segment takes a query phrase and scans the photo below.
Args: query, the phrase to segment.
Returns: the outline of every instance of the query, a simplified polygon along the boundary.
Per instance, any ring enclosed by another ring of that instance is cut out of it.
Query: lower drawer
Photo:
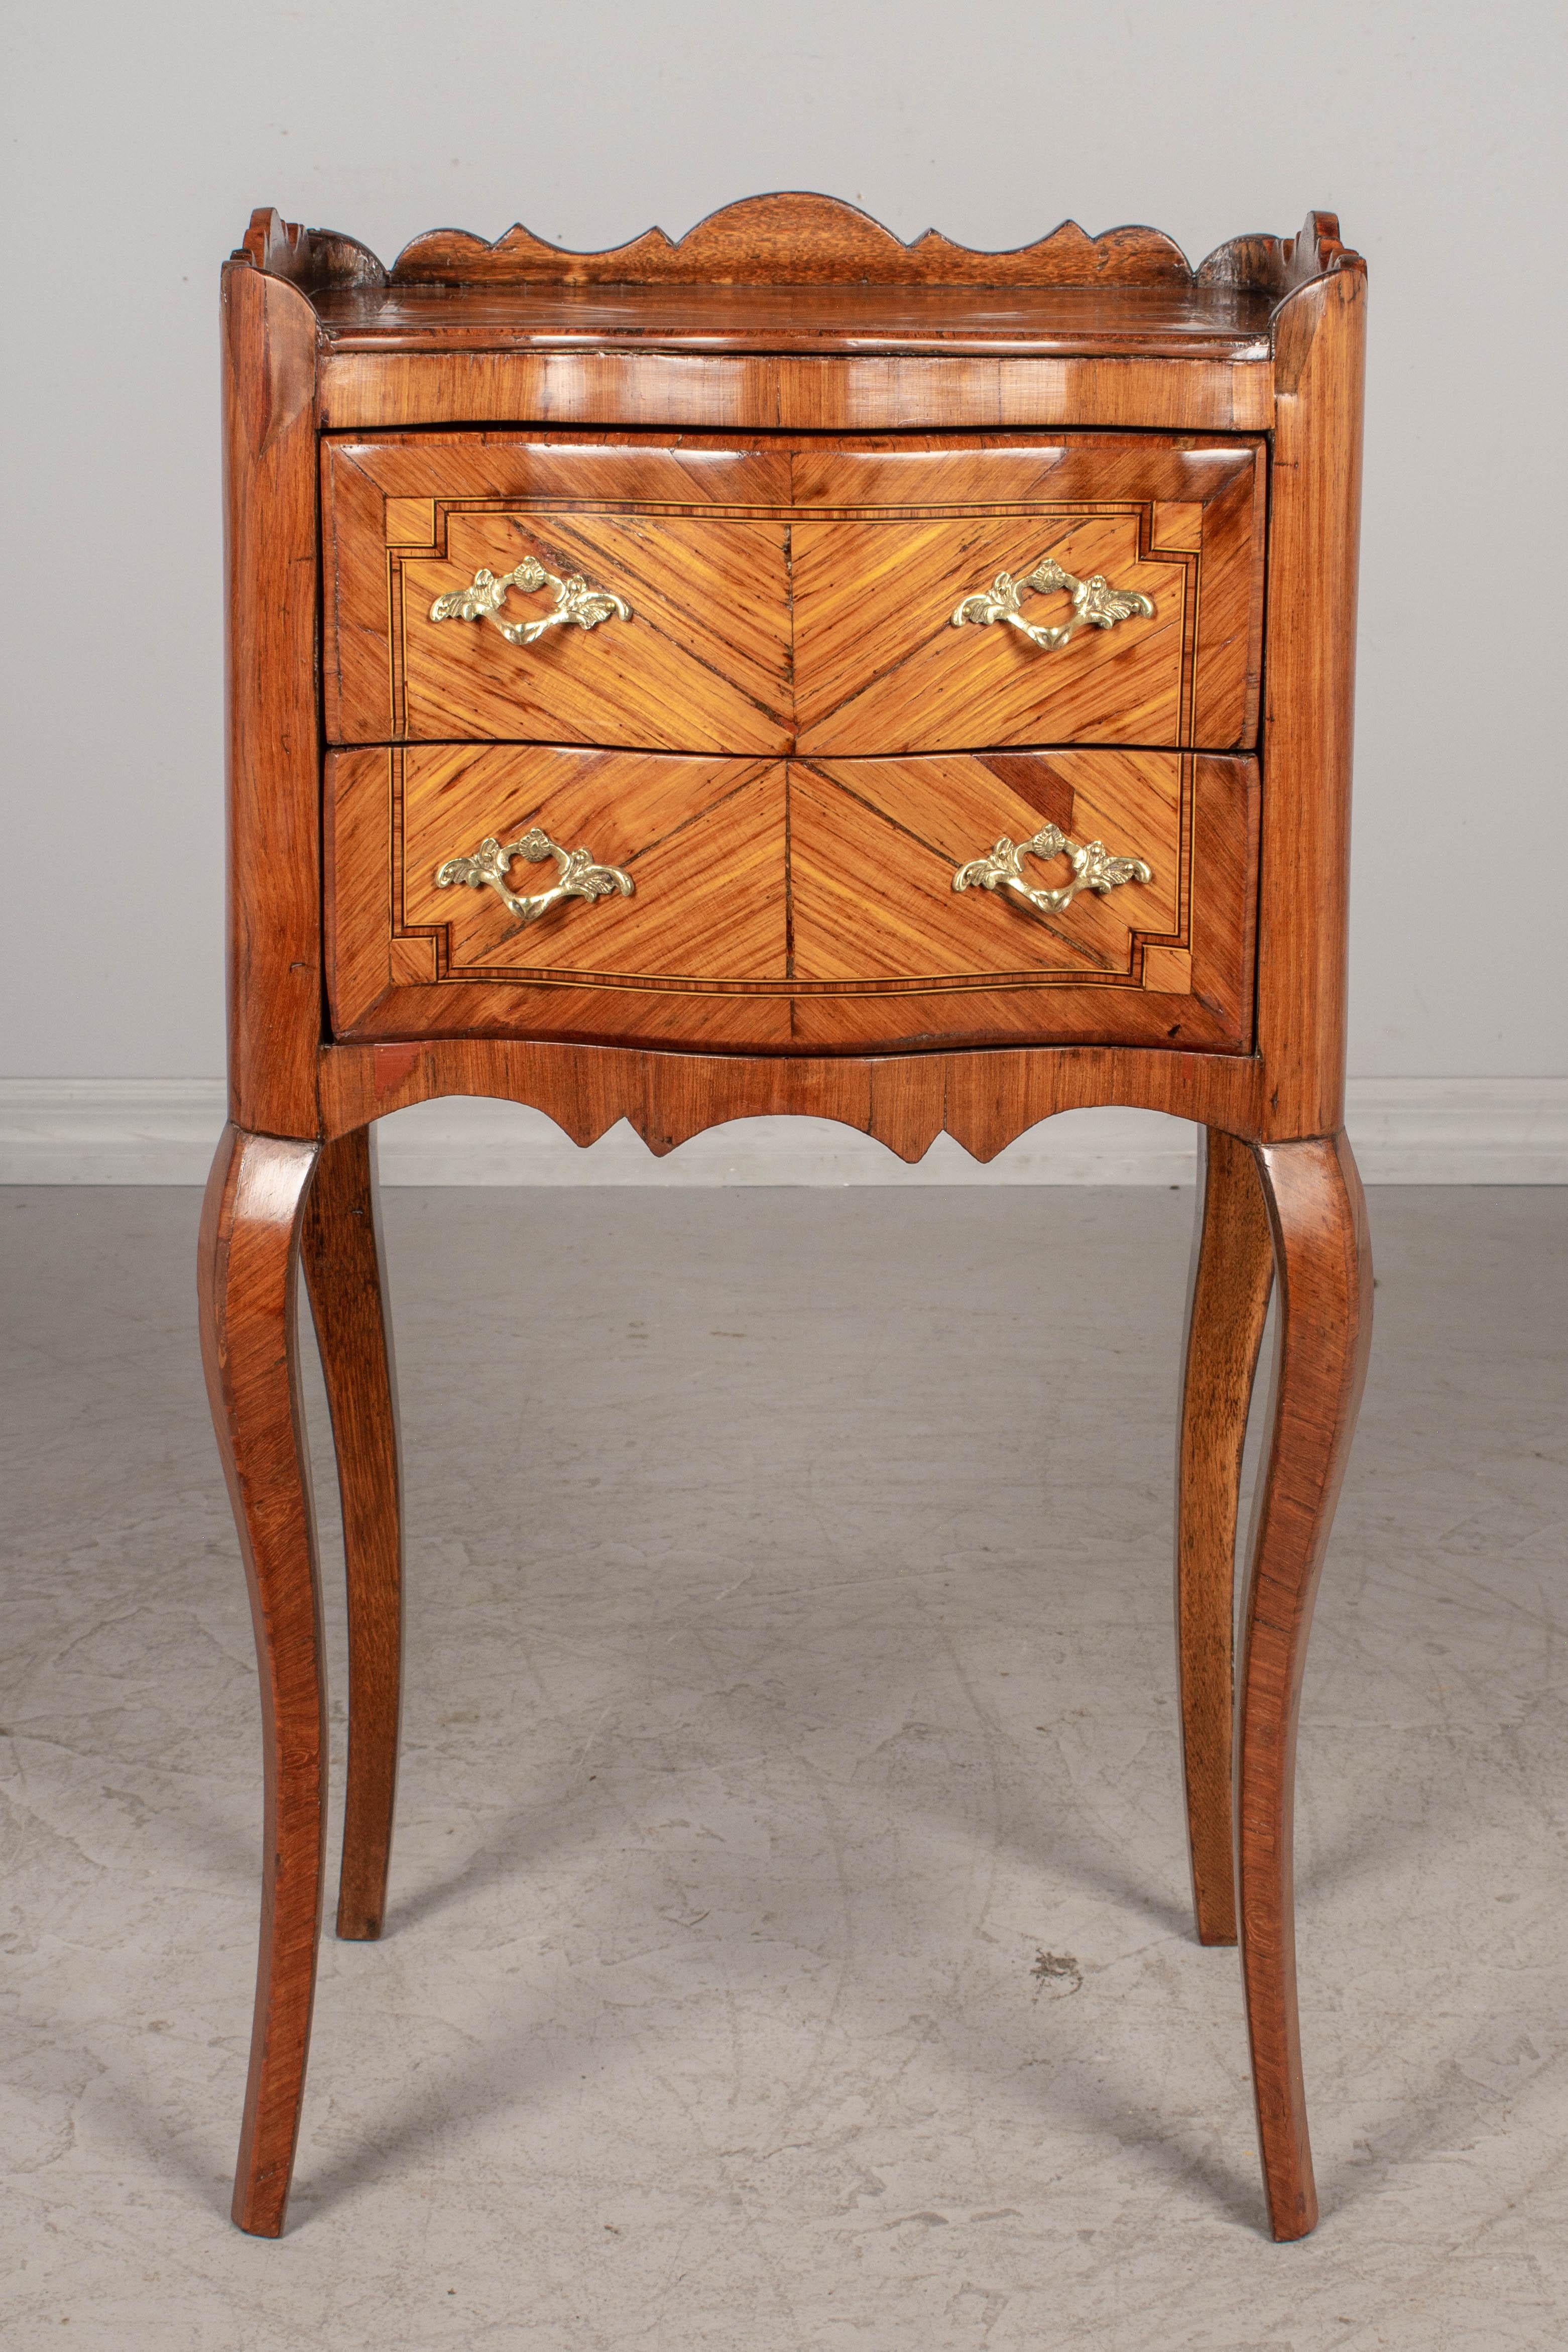
[[[814,1053],[1005,1043],[1091,1042],[1245,1051],[1250,1043],[1258,804],[1256,763],[1248,758],[1117,750],[839,760],[726,759],[543,747],[456,745],[341,751],[327,759],[327,953],[332,1029],[343,1039],[483,1034]]]

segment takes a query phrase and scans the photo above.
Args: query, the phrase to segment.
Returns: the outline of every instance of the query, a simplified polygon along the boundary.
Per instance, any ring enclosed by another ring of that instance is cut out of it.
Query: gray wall
[[[185,0],[13,10],[7,48],[11,353],[0,376],[8,522],[5,917],[0,1076],[185,1076],[221,1068],[221,683],[216,271],[257,203],[361,236],[384,257],[434,224],[496,235],[514,220],[579,247],[618,243],[656,222],[674,235],[733,195],[788,185],[849,196],[907,238],[930,224],[979,247],[1026,242],[1071,213],[1092,231],[1129,219],[1164,227],[1196,256],[1240,229],[1293,231],[1311,205],[1334,209],[1372,265],[1372,329],[1357,784],[1352,1070],[1367,1077],[1564,1073],[1563,724],[1552,706],[1564,667],[1562,214],[1564,16],[1558,5],[563,5],[382,0],[291,8]]]

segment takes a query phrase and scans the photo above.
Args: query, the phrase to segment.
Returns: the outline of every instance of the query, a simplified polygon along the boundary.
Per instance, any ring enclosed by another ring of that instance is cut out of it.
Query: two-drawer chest
[[[314,1526],[299,1411],[292,1299],[303,1263],[332,1407],[350,1579],[350,1728],[338,1934],[378,1936],[386,1901],[401,1681],[401,1523],[396,1420],[369,1125],[408,1103],[465,1092],[538,1106],[585,1145],[623,1117],[660,1153],[722,1120],[786,1111],[845,1120],[913,1160],[945,1129],[982,1160],[1054,1111],[1112,1103],[1175,1111],[1207,1130],[1177,1476],[1177,1640],[1197,1924],[1203,1942],[1240,1942],[1271,2228],[1296,2238],[1316,2219],[1297,2032],[1291,1860],[1294,1730],[1310,1611],[1364,1367],[1371,1281],[1358,1181],[1343,1133],[1346,858],[1365,269],[1322,214],[1296,239],[1241,236],[1195,268],[1156,232],[1061,230],[1017,252],[978,254],[931,233],[910,246],[829,198],[783,194],[730,205],[674,244],[656,231],[606,255],[436,231],[385,268],[353,240],[258,214],[224,277],[229,592],[231,1119],[213,1170],[201,1245],[208,1378],[250,1581],[261,1666],[267,1798],[261,1959],[235,2219],[261,2235],[281,2231],[303,2093],[325,1864],[326,1706]],[[1272,1427],[1233,1671],[1233,1565],[1242,1436],[1271,1286],[1280,1291]]]

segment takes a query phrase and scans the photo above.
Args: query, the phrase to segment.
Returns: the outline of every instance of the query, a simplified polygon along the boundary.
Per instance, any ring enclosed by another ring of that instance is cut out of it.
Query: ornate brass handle
[[[967,596],[952,614],[951,625],[989,625],[1000,620],[1019,628],[1036,646],[1047,651],[1064,647],[1079,629],[1088,625],[1108,630],[1119,621],[1138,614],[1154,617],[1155,603],[1139,592],[1112,589],[1101,574],[1080,580],[1046,556],[1020,581],[1005,571],[998,572],[990,589]],[[1072,617],[1056,629],[1030,623],[1021,614],[1021,593],[1030,589],[1045,592],[1065,590],[1071,595]]]
[[[430,609],[430,620],[439,623],[451,619],[487,619],[508,642],[522,646],[534,645],[548,630],[570,624],[587,631],[613,616],[630,622],[633,616],[631,606],[619,596],[591,585],[580,574],[562,578],[549,572],[536,558],[528,555],[508,573],[498,576],[481,567],[469,586],[436,597]],[[530,593],[548,584],[555,591],[555,607],[537,621],[507,623],[497,616],[512,586]]]
[[[450,858],[437,868],[434,878],[438,888],[456,884],[493,888],[521,924],[529,924],[566,899],[577,898],[591,902],[618,891],[624,898],[633,894],[631,876],[620,869],[595,864],[587,847],[567,852],[536,826],[505,847],[493,836],[486,836],[471,856]],[[506,879],[512,861],[519,856],[536,865],[552,857],[558,866],[558,881],[551,888],[525,898],[513,894]]]
[[[1054,824],[1049,824],[1030,839],[1016,845],[1006,835],[999,837],[988,854],[956,869],[952,887],[958,893],[975,886],[994,891],[999,888],[1040,915],[1064,911],[1081,888],[1103,895],[1126,882],[1151,883],[1152,868],[1142,859],[1111,856],[1098,838],[1084,845],[1075,844]],[[1031,887],[1024,878],[1021,861],[1026,853],[1046,859],[1065,854],[1072,865],[1072,879],[1058,890]]]

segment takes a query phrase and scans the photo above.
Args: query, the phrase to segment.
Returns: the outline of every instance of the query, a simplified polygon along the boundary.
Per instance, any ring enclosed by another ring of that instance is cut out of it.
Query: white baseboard
[[[1194,1129],[1185,1122],[1137,1110],[1080,1110],[1040,1124],[983,1168],[946,1135],[913,1168],[858,1132],[819,1119],[756,1118],[708,1131],[659,1160],[623,1123],[583,1152],[539,1113],[492,1101],[454,1097],[415,1107],[380,1124],[381,1170],[390,1184],[831,1185],[878,1183],[1178,1184],[1194,1181]],[[0,1079],[0,1183],[176,1184],[203,1182],[225,1109],[221,1079]],[[1568,1181],[1568,1078],[1351,1079],[1346,1123],[1368,1182],[1552,1184]]]

